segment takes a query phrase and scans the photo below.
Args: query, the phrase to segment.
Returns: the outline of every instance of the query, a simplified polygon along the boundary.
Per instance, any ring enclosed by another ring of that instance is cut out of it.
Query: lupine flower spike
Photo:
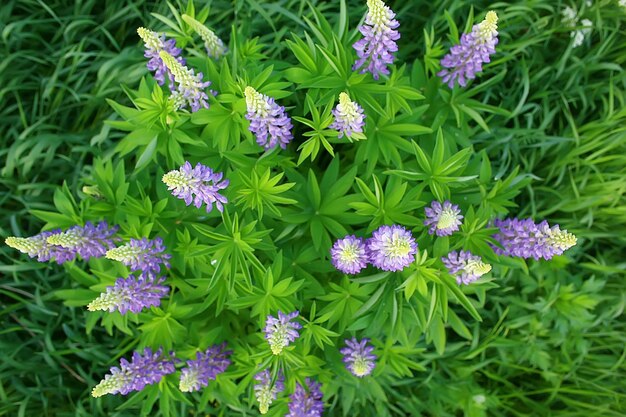
[[[293,139],[291,118],[287,115],[283,106],[279,106],[273,99],[256,91],[253,87],[247,86],[244,92],[247,106],[246,119],[250,121],[249,130],[255,135],[257,143],[266,149],[272,149],[279,145],[284,150],[288,143]]]
[[[299,337],[298,328],[299,330],[302,326],[297,322],[290,321],[298,317],[299,313],[300,312],[296,311],[286,315],[280,311],[278,311],[278,319],[270,315],[267,316],[266,326],[264,330],[266,339],[267,339],[273,354],[277,355],[281,354],[284,348],[286,347],[297,338]]]
[[[174,90],[175,86],[174,76],[165,64],[159,53],[164,50],[167,53],[181,65],[185,65],[185,60],[180,56],[181,49],[177,48],[175,40],[173,39],[166,40],[165,36],[149,30],[141,27],[136,30],[143,41],[146,49],[144,56],[149,59],[147,67],[150,71],[154,71],[154,79],[162,86],[165,82],[166,76],[169,83],[170,90]]]
[[[343,360],[346,364],[347,369],[354,375],[361,378],[370,374],[375,367],[375,362],[376,356],[371,353],[374,349],[372,346],[368,345],[369,339],[365,338],[360,341],[353,337],[351,340],[344,340],[347,346],[339,351],[344,356]]]
[[[480,257],[473,255],[468,251],[460,251],[462,252],[452,251],[447,256],[441,258],[450,275],[454,276],[458,284],[469,284],[475,281],[483,275],[491,271],[491,265],[484,263]]]
[[[57,229],[52,231],[45,231],[34,236],[25,238],[19,237],[7,237],[5,243],[9,246],[23,253],[27,254],[32,258],[36,257],[39,262],[45,262],[50,260],[54,260],[60,264],[75,259],[76,253],[74,250],[56,245],[48,244],[47,237],[63,233],[61,229]]]
[[[399,225],[393,225],[391,226],[383,225],[373,232],[372,236],[366,243],[370,259],[370,263],[376,267],[385,271],[400,271],[415,261],[415,255],[417,251],[417,244],[410,231]]]
[[[221,373],[225,371],[231,362],[228,357],[233,351],[225,351],[226,343],[222,343],[208,348],[205,352],[198,352],[196,360],[191,360],[187,361],[187,367],[182,369],[179,386],[180,390],[184,392],[190,392],[197,391],[207,386],[210,380],[214,380]]]
[[[300,383],[296,383],[296,388],[294,393],[290,396],[289,413],[284,417],[321,417],[323,412],[323,406],[322,393],[320,389],[320,384],[306,377],[305,385],[307,388],[305,389]]]
[[[447,236],[458,230],[463,218],[457,205],[453,205],[448,201],[446,201],[442,204],[437,201],[433,201],[430,207],[426,207],[425,210],[426,218],[424,222],[425,226],[429,227],[428,233],[432,235],[435,234],[438,236]]]
[[[222,180],[224,174],[220,172],[215,172],[210,168],[198,162],[194,169],[188,161],[178,170],[173,170],[165,174],[162,179],[174,196],[185,201],[187,206],[193,203],[196,208],[200,208],[204,204],[206,204],[206,211],[211,212],[214,203],[219,211],[223,212],[223,205],[228,202],[227,198],[218,193],[219,191],[226,188],[229,184],[229,180]]]
[[[472,31],[461,36],[460,44],[452,47],[447,55],[440,61],[443,68],[438,74],[442,79],[452,89],[457,82],[461,87],[466,87],[467,81],[476,77],[476,73],[481,72],[483,63],[490,63],[490,56],[495,53],[495,47],[498,42],[497,24],[498,20],[497,14],[493,11],[489,11],[482,22],[473,26]]]
[[[131,239],[129,243],[109,250],[106,254],[106,258],[122,262],[124,265],[129,266],[131,271],[141,271],[145,273],[159,273],[162,266],[169,267],[168,259],[172,256],[163,252],[166,251],[161,238],[158,237],[153,240],[149,240],[143,237],[141,240]]]
[[[103,221],[94,226],[91,222],[86,222],[85,226],[74,226],[64,232],[51,235],[47,237],[47,243],[51,245],[56,245],[72,251],[87,261],[92,257],[103,257],[109,249],[115,246],[114,241],[118,240],[114,236],[119,226],[109,227],[107,223]]]
[[[395,59],[394,54],[398,49],[396,42],[400,37],[400,33],[396,30],[399,26],[399,22],[394,19],[395,13],[381,0],[367,0],[368,12],[365,19],[365,23],[358,28],[361,33],[364,37],[355,43],[353,46],[357,53],[358,58],[353,66],[353,70],[361,69],[360,73],[370,72],[375,80],[379,79],[380,74],[389,75],[388,65],[392,64]]]
[[[89,311],[96,311],[100,310],[109,312],[118,311],[122,314],[129,312],[138,313],[145,309],[154,306],[159,306],[162,298],[166,297],[169,292],[170,288],[166,286],[162,285],[164,278],[158,278],[151,274],[147,273],[141,275],[137,278],[133,276],[117,279],[114,286],[107,287],[106,291],[93,301],[87,306]]]
[[[200,36],[204,43],[208,55],[213,58],[218,58],[222,56],[226,53],[226,49],[221,39],[218,38],[215,33],[206,27],[206,26],[190,16],[183,14],[182,17],[185,22]]]
[[[494,249],[497,254],[509,256],[516,256],[524,258],[544,259],[548,260],[557,255],[562,255],[564,251],[576,245],[577,241],[576,236],[564,230],[560,230],[559,224],[551,227],[546,220],[536,225],[531,218],[526,219],[515,219],[495,220],[494,225],[500,232],[493,236],[504,248],[494,247]]]
[[[254,386],[254,389],[256,398],[259,403],[259,412],[262,414],[267,414],[269,407],[276,398],[278,393],[282,392],[284,389],[283,376],[279,374],[274,384],[272,384],[272,380],[270,372],[267,370],[262,371],[255,376],[255,380],[259,383]]]
[[[203,73],[195,74],[194,70],[188,68],[182,64],[171,55],[165,51],[161,51],[159,54],[165,65],[174,76],[176,86],[171,96],[175,111],[176,110],[189,106],[192,112],[196,112],[201,108],[209,108],[208,100],[208,96],[205,89],[212,85],[210,81],[203,82]]]
[[[329,127],[336,130],[339,131],[338,138],[342,138],[344,135],[349,139],[360,140],[366,138],[363,134],[364,120],[365,116],[362,108],[358,103],[351,101],[347,93],[342,92],[339,96],[339,103],[332,112],[335,118],[334,122]]]
[[[368,259],[364,239],[352,235],[350,235],[336,241],[331,249],[331,256],[332,262],[336,269],[347,274],[357,274],[363,269],[367,267]]]
[[[142,354],[134,352],[130,363],[125,359],[121,359],[120,363],[120,367],[112,367],[109,374],[92,390],[92,397],[100,397],[107,394],[120,394],[125,395],[133,391],[140,391],[144,389],[146,385],[157,383],[166,375],[175,372],[175,367],[173,361],[164,357],[161,348],[153,353],[150,348],[145,348]]]

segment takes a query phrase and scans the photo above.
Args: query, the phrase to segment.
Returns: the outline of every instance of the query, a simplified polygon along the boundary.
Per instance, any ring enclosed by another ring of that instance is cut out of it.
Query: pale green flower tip
[[[181,392],[191,392],[195,391],[198,384],[198,377],[197,372],[188,372],[183,374],[179,383],[179,388]]]
[[[8,246],[13,248],[23,253],[27,253],[32,245],[31,245],[28,239],[29,238],[25,238],[10,236],[12,237],[7,237],[5,240],[5,244]]]
[[[482,262],[483,261],[470,260],[465,268],[464,268],[467,273],[478,276],[479,277],[488,273],[491,271],[492,267],[490,264]]]
[[[192,17],[185,14],[181,15],[185,22],[201,37],[204,42],[208,55],[215,58],[218,58],[226,53],[226,49],[223,44],[222,40],[218,38],[214,32]]]

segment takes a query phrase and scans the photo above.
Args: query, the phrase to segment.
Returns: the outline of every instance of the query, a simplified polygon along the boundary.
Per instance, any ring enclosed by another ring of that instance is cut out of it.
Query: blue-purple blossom
[[[214,203],[219,211],[223,212],[223,205],[228,202],[227,198],[218,193],[219,191],[226,188],[229,184],[229,180],[222,180],[224,174],[220,172],[215,172],[210,168],[198,162],[194,169],[188,161],[178,170],[173,170],[165,174],[162,179],[174,196],[185,201],[187,206],[193,203],[196,208],[200,208],[204,204],[206,204],[206,211],[211,212]]]
[[[358,103],[351,101],[349,95],[343,92],[339,96],[339,103],[332,112],[335,118],[334,122],[329,127],[336,130],[339,131],[338,138],[342,138],[344,135],[350,139],[363,139],[365,135],[362,135],[363,129],[365,123],[364,120],[365,116],[362,108]]]
[[[273,354],[277,355],[281,354],[284,348],[286,347],[297,338],[299,337],[298,329],[302,327],[298,322],[293,322],[291,321],[299,316],[299,312],[295,311],[286,315],[279,310],[278,313],[278,319],[268,314],[264,332]]]
[[[563,254],[564,251],[576,245],[577,239],[573,234],[569,233],[565,230],[560,230],[559,224],[551,227],[546,220],[536,225],[532,219],[528,218],[526,219],[515,219],[495,220],[493,225],[500,230],[493,236],[503,248],[493,247],[497,254],[509,256],[516,256],[524,258],[544,259],[549,260],[554,256]]]
[[[380,74],[389,75],[388,65],[392,64],[395,58],[394,54],[398,49],[396,42],[400,37],[400,33],[396,30],[399,26],[399,22],[394,19],[395,13],[381,0],[367,0],[368,12],[366,16],[365,23],[358,28],[361,33],[364,37],[355,43],[353,46],[357,53],[358,58],[353,66],[353,70],[361,69],[360,73],[370,72],[375,80],[379,79]]]
[[[266,149],[272,149],[279,145],[284,150],[288,143],[293,139],[291,118],[286,113],[284,107],[277,104],[274,99],[258,92],[253,87],[247,86],[244,92],[247,106],[246,119],[250,121],[249,130],[255,135],[257,143]]]
[[[164,35],[160,35],[157,33],[141,27],[136,30],[144,43],[146,49],[144,55],[148,60],[147,67],[150,71],[154,71],[154,79],[162,86],[165,82],[166,76],[169,83],[170,91],[175,88],[175,81],[174,76],[165,64],[159,53],[164,51],[174,58],[180,65],[185,65],[185,60],[180,56],[181,49],[177,48],[175,40],[171,39],[167,40]]]
[[[217,375],[224,372],[231,363],[229,356],[233,351],[225,351],[226,347],[226,342],[210,347],[204,352],[197,352],[196,359],[187,361],[187,367],[182,369],[179,386],[180,390],[184,392],[190,392],[197,391],[208,385],[209,381],[216,379]]]
[[[201,108],[209,108],[208,96],[205,90],[211,85],[210,81],[203,81],[203,73],[195,74],[194,70],[189,68],[182,64],[171,55],[165,51],[161,51],[159,55],[165,65],[174,76],[175,87],[170,98],[173,104],[175,110],[189,106],[192,112],[196,112]],[[218,93],[211,91],[212,95]]]
[[[118,226],[109,227],[107,222],[103,221],[95,225],[90,222],[86,222],[85,226],[74,226],[64,232],[50,235],[46,238],[48,244],[59,246],[81,256],[81,258],[87,261],[92,257],[103,257],[109,249],[115,246],[113,241],[120,240],[114,236],[118,229]],[[58,259],[57,262],[61,263]]]
[[[358,377],[363,377],[369,375],[375,367],[376,356],[371,352],[374,350],[373,346],[368,345],[369,339],[365,338],[360,341],[353,337],[354,338],[345,340],[347,346],[339,351],[344,356],[343,360],[348,370],[354,375]]]
[[[410,231],[399,225],[393,225],[391,226],[383,225],[373,232],[372,237],[366,241],[366,246],[368,251],[370,263],[376,267],[385,271],[400,271],[415,261],[415,255],[417,251],[417,244]]]
[[[119,367],[112,367],[109,374],[92,390],[92,397],[99,397],[108,394],[120,394],[125,395],[133,391],[140,391],[144,389],[146,385],[157,383],[165,376],[175,372],[175,367],[174,362],[163,355],[162,349],[158,349],[154,354],[150,348],[144,348],[143,355],[138,352],[134,352],[130,362],[125,359],[121,359]]]
[[[483,262],[480,256],[473,255],[468,251],[451,251],[446,257],[442,257],[441,259],[450,275],[454,276],[458,284],[469,284],[475,281],[483,275],[491,271],[491,265]]]
[[[204,43],[208,56],[214,58],[218,58],[225,54],[227,51],[221,39],[219,39],[213,31],[209,29],[203,24],[192,17],[185,14],[182,14],[182,19],[200,36]]]
[[[352,235],[350,235],[336,241],[331,249],[331,260],[336,269],[347,274],[357,274],[363,269],[367,267],[368,261],[368,257],[364,239]]]
[[[459,230],[459,227],[462,223],[463,216],[457,205],[453,205],[448,201],[444,201],[443,205],[439,201],[432,201],[431,206],[425,208],[425,212],[426,218],[424,222],[425,226],[429,227],[428,233],[432,235],[436,233],[437,236],[446,236],[450,235],[454,232]]]
[[[172,256],[164,252],[165,250],[162,239],[158,237],[153,240],[145,238],[139,239],[131,239],[129,243],[109,250],[106,254],[106,258],[122,262],[124,265],[129,266],[131,271],[141,271],[144,273],[159,273],[162,266],[169,268],[170,265],[168,261]]]
[[[88,311],[96,311],[100,310],[109,312],[118,311],[122,314],[129,312],[138,313],[145,308],[153,306],[159,306],[162,298],[166,297],[169,292],[170,288],[161,284],[165,281],[163,277],[159,278],[151,274],[147,273],[136,277],[132,275],[126,278],[118,278],[113,286],[106,287],[106,291],[88,305]]]
[[[23,253],[27,254],[32,258],[36,257],[39,262],[45,262],[50,260],[54,260],[60,264],[75,259],[76,253],[72,248],[65,248],[61,246],[49,244],[47,240],[48,237],[62,233],[62,229],[54,229],[56,230],[42,232],[34,236],[25,238],[12,236],[6,238],[5,243],[9,246]]]
[[[284,378],[282,374],[279,374],[273,383],[269,370],[265,369],[257,374],[254,379],[259,383],[254,386],[255,396],[259,404],[259,410],[261,414],[267,414],[269,407],[276,398],[278,393],[282,392],[284,389]]]
[[[289,409],[289,413],[284,417],[321,417],[323,412],[323,396],[320,388],[320,384],[306,377],[305,383],[306,389],[300,383],[296,383],[296,388],[294,393],[290,396]]]
[[[447,55],[440,61],[443,68],[438,74],[442,79],[452,89],[457,82],[460,86],[466,87],[467,80],[475,79],[476,73],[481,72],[483,63],[490,63],[490,56],[496,52],[495,47],[498,42],[497,22],[498,20],[497,14],[493,11],[489,11],[482,22],[473,26],[472,31],[461,36],[460,44],[452,47]]]

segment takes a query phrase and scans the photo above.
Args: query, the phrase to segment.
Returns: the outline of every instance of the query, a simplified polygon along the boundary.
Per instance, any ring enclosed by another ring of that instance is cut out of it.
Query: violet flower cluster
[[[297,322],[291,322],[299,316],[299,312],[295,311],[286,315],[279,310],[278,313],[278,319],[268,314],[264,332],[273,354],[278,355],[282,353],[283,349],[300,336],[297,330],[302,328],[301,324]]]
[[[495,252],[501,255],[522,257],[527,259],[532,257],[536,260],[543,259],[550,260],[553,256],[563,254],[564,251],[576,245],[577,240],[576,236],[564,230],[560,230],[559,225],[550,227],[547,221],[543,221],[537,225],[531,218],[521,219],[513,219],[495,220],[493,225],[499,229],[498,233],[493,236],[503,248],[494,247]]]
[[[269,411],[269,407],[277,397],[278,393],[284,391],[284,378],[282,374],[278,375],[274,384],[269,370],[266,369],[256,374],[255,379],[258,383],[254,386],[255,396],[259,404],[259,411],[261,414],[265,414]]]
[[[370,374],[375,367],[376,356],[371,352],[374,350],[373,346],[368,345],[369,339],[365,338],[360,341],[353,337],[354,338],[345,341],[347,346],[341,349],[340,352],[343,356],[343,360],[346,364],[347,369],[354,375],[361,378]]]
[[[233,351],[226,351],[226,343],[222,343],[208,348],[205,352],[197,352],[197,356],[195,360],[191,360],[187,361],[187,367],[182,369],[179,386],[180,390],[184,392],[190,392],[197,391],[207,386],[210,380],[214,380],[218,374],[223,373],[231,363],[229,356]]]
[[[189,106],[192,112],[196,112],[201,108],[209,108],[208,100],[208,96],[205,90],[211,85],[210,81],[203,81],[203,75],[200,71],[197,75],[194,70],[187,67],[179,62],[171,55],[165,51],[161,51],[159,55],[165,65],[174,76],[175,84],[175,89],[170,97],[176,110]]]
[[[425,208],[425,212],[426,218],[424,222],[425,226],[429,227],[428,233],[431,235],[435,234],[438,236],[449,236],[454,232],[459,230],[459,227],[462,223],[463,216],[457,205],[452,205],[447,199],[443,204],[437,201],[432,201],[431,206]]]
[[[173,39],[166,39],[164,35],[160,35],[157,33],[142,27],[139,27],[137,32],[143,41],[145,46],[144,56],[149,59],[147,66],[149,70],[154,72],[154,78],[159,85],[164,85],[166,77],[168,79],[170,91],[175,89],[175,81],[173,73],[168,69],[160,55],[160,51],[165,51],[181,65],[185,65],[185,59],[180,57],[181,49],[176,47],[176,41]]]
[[[133,313],[139,313],[145,308],[153,306],[159,306],[162,298],[166,297],[171,289],[167,286],[163,285],[164,277],[157,277],[153,274],[147,273],[136,277],[132,275],[126,278],[118,278],[113,286],[109,286],[98,298],[89,303],[87,307],[89,311],[106,311],[111,312],[118,311],[122,314],[126,314],[129,311]]]
[[[291,118],[286,113],[284,107],[277,104],[274,99],[260,93],[250,86],[247,86],[244,92],[247,108],[246,119],[250,121],[249,130],[255,135],[257,143],[266,149],[272,149],[279,145],[284,150],[288,143],[293,139]]]
[[[366,250],[365,241],[363,238],[358,238],[352,234],[336,241],[331,249],[331,260],[336,269],[347,274],[358,274],[362,269],[366,268],[369,261],[369,257]]]
[[[452,251],[445,257],[441,258],[449,274],[455,277],[458,284],[469,284],[475,281],[483,275],[491,271],[491,265],[483,262],[482,261],[481,257],[472,254],[468,251]]]
[[[343,92],[339,94],[339,103],[332,112],[335,118],[334,122],[329,127],[336,130],[339,131],[338,138],[342,138],[345,134],[346,138],[359,140],[364,138],[363,131],[365,115],[363,113],[363,109],[358,103],[351,101],[351,100],[347,93]]]
[[[200,163],[196,164],[194,169],[188,161],[178,170],[173,170],[165,174],[162,179],[174,196],[185,201],[187,206],[193,203],[196,208],[200,208],[203,204],[206,204],[206,211],[211,212],[214,203],[219,211],[223,212],[223,205],[228,202],[227,198],[220,194],[219,191],[226,188],[229,184],[229,180],[222,180],[224,174],[220,172],[215,172],[210,168]]]
[[[321,417],[323,412],[323,406],[322,393],[320,389],[320,384],[308,378],[306,378],[304,386],[299,383],[296,383],[296,388],[294,393],[290,396],[289,409],[289,413],[284,416],[286,417]]]
[[[121,262],[125,265],[130,267],[131,272],[139,271],[143,274],[160,273],[162,266],[167,268],[171,267],[168,261],[172,256],[169,254],[165,253],[165,247],[160,236],[151,241],[145,237],[139,240],[137,239],[131,239],[129,243],[109,250],[106,254],[106,258]]]

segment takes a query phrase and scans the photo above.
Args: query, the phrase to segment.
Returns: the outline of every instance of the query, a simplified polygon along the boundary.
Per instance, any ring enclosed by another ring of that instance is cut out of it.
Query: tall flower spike
[[[438,74],[442,79],[452,89],[457,82],[460,86],[466,87],[467,80],[476,78],[476,73],[481,72],[483,63],[490,63],[490,56],[496,52],[495,47],[498,42],[497,24],[498,20],[497,14],[493,11],[489,11],[482,22],[473,26],[472,31],[461,36],[460,44],[452,47],[447,55],[440,61],[443,68]]]
[[[161,266],[170,267],[168,260],[172,256],[164,252],[165,250],[161,237],[157,237],[153,241],[143,237],[141,240],[131,239],[129,243],[109,250],[106,254],[106,258],[118,261],[129,267],[131,271],[142,271],[145,273],[160,273]]]
[[[391,226],[383,225],[373,232],[372,236],[366,243],[372,265],[385,271],[400,271],[415,261],[415,255],[417,251],[417,244],[410,231],[399,225],[393,225]]]
[[[185,14],[181,15],[185,22],[200,36],[204,43],[207,53],[210,57],[217,58],[221,57],[226,53],[226,49],[221,39],[218,38],[214,32],[192,17]]]
[[[45,231],[34,236],[25,238],[19,237],[7,237],[5,243],[9,246],[23,253],[27,254],[32,258],[36,257],[39,262],[45,262],[53,259],[60,264],[75,259],[76,251],[56,245],[49,244],[47,240],[49,236],[57,235],[62,233],[61,229],[57,229],[52,231]]]
[[[175,367],[173,361],[164,357],[161,348],[153,353],[150,348],[145,348],[142,354],[134,352],[130,363],[125,359],[121,359],[120,363],[120,367],[112,367],[109,374],[92,390],[92,397],[100,397],[107,394],[120,394],[125,395],[133,391],[141,391],[145,386],[159,382],[164,376],[175,372]]]
[[[122,314],[129,312],[138,313],[145,308],[153,306],[159,306],[161,301],[169,292],[170,288],[166,286],[162,285],[164,278],[158,278],[150,274],[142,274],[137,278],[131,275],[127,278],[118,278],[113,286],[107,287],[106,291],[90,303],[87,307],[89,311],[96,311],[100,310],[109,312],[118,311]]]
[[[114,241],[119,240],[114,236],[118,229],[118,225],[110,228],[106,222],[103,221],[94,226],[91,222],[86,222],[85,226],[74,226],[65,232],[51,235],[47,237],[47,243],[51,245],[56,245],[72,251],[81,256],[86,261],[93,257],[101,257],[105,255],[109,248],[114,247]]]
[[[209,109],[208,96],[205,90],[211,85],[211,81],[202,82],[203,76],[202,72],[195,74],[193,69],[188,68],[182,64],[166,51],[162,51],[158,53],[165,65],[174,76],[176,86],[172,94],[171,99],[176,110],[189,106],[192,112],[198,111],[201,107]]]
[[[247,86],[244,92],[247,106],[246,119],[250,121],[249,130],[255,135],[257,143],[266,149],[272,149],[279,145],[284,150],[293,137],[291,130],[293,128],[291,119],[286,113],[284,107],[277,104],[274,99],[258,92],[253,87]]]
[[[149,30],[140,26],[137,30],[137,32],[143,41],[146,49],[144,55],[148,60],[147,67],[150,71],[154,71],[154,77],[159,85],[163,85],[167,76],[170,90],[175,89],[174,80],[174,76],[165,64],[159,53],[164,51],[174,58],[180,65],[185,65],[185,60],[180,56],[181,49],[177,48],[175,40],[173,39],[166,40],[165,36]]]
[[[280,373],[273,385],[272,380],[269,370],[265,369],[256,375],[255,380],[259,383],[254,386],[254,389],[256,398],[259,403],[259,410],[261,414],[267,414],[269,407],[276,398],[278,393],[282,392],[284,389],[283,377]]]
[[[357,140],[366,138],[363,134],[364,120],[365,116],[362,108],[358,103],[351,101],[347,93],[342,92],[339,96],[339,103],[332,112],[335,117],[334,121],[329,127],[336,130],[339,132],[338,138],[342,138],[344,135],[349,138]]]
[[[223,212],[223,205],[228,202],[227,198],[220,194],[219,191],[225,189],[229,184],[229,180],[222,180],[224,174],[220,172],[215,172],[210,168],[198,162],[194,169],[188,161],[178,170],[173,170],[165,174],[162,179],[174,196],[185,201],[187,206],[193,203],[196,208],[200,208],[204,204],[206,204],[206,211],[211,212],[214,203],[219,211]]]
[[[336,241],[331,249],[331,260],[336,269],[347,274],[357,274],[363,269],[367,267],[368,259],[364,240],[353,235],[350,235]]]
[[[300,383],[296,383],[296,388],[294,393],[290,396],[289,413],[284,417],[321,417],[323,412],[323,396],[320,388],[320,384],[306,377],[305,385],[307,388],[306,390]]]
[[[372,346],[368,345],[369,339],[365,338],[360,341],[353,337],[351,340],[344,340],[347,346],[339,351],[343,356],[344,354],[343,360],[346,364],[347,369],[354,375],[361,378],[370,374],[375,367],[376,356],[371,353],[374,349]]]
[[[389,75],[389,70],[386,65],[392,64],[395,59],[394,54],[398,49],[396,42],[400,37],[400,33],[396,30],[399,26],[399,22],[394,19],[395,13],[381,0],[367,0],[368,12],[365,19],[365,23],[358,28],[361,33],[364,37],[355,43],[352,47],[356,50],[358,58],[353,66],[353,70],[361,69],[360,73],[370,72],[375,80],[379,79],[380,74]]]
[[[524,258],[544,259],[548,260],[557,255],[562,255],[564,251],[576,245],[577,239],[573,234],[569,233],[565,230],[560,230],[559,224],[551,227],[546,220],[536,225],[531,218],[526,219],[515,219],[495,220],[493,225],[500,230],[494,237],[504,248],[494,247],[495,253],[507,256],[516,256]]]
[[[197,391],[208,385],[209,381],[216,379],[217,375],[225,371],[231,362],[228,357],[233,351],[225,351],[226,343],[222,343],[208,348],[205,352],[198,352],[196,356],[196,360],[191,360],[187,361],[187,367],[182,370],[180,380],[179,387],[182,392],[190,392]]]
[[[446,257],[441,258],[450,275],[454,276],[458,284],[469,284],[475,281],[483,275],[491,271],[491,265],[484,263],[480,257],[473,255],[468,251],[462,251],[460,252],[454,251],[449,253]]]
[[[459,230],[459,227],[462,223],[463,216],[460,211],[457,205],[453,205],[448,201],[446,201],[442,204],[437,201],[432,201],[431,206],[425,208],[426,218],[424,222],[425,226],[429,227],[428,233],[432,235],[435,234],[438,236],[446,236],[450,235],[454,232]]]
[[[284,348],[286,347],[297,338],[299,337],[298,328],[299,330],[302,326],[297,322],[290,321],[298,317],[299,313],[300,312],[296,311],[286,315],[279,310],[278,313],[278,319],[268,314],[264,332],[273,354],[277,355],[281,354]]]

